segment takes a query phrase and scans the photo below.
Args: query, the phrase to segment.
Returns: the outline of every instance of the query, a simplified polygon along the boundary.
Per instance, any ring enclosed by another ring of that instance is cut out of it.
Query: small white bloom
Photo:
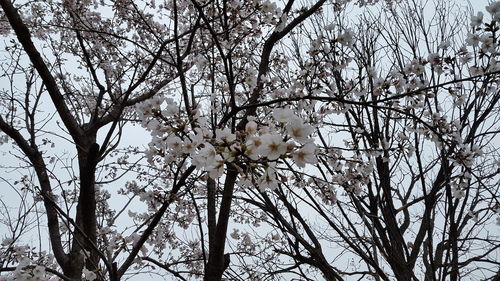
[[[245,153],[250,159],[255,160],[259,159],[259,153],[261,144],[262,146],[262,142],[261,138],[256,136],[257,137],[252,137],[247,140],[246,144],[247,148],[246,147]]]
[[[481,25],[483,21],[483,16],[484,16],[483,12],[478,12],[476,16],[471,16],[471,25],[473,28]]]
[[[452,191],[452,196],[456,199],[460,199],[464,197],[465,195],[465,191],[459,188],[453,188]]]
[[[151,130],[151,135],[153,136],[158,134],[158,132],[161,128],[162,127],[159,121],[155,119],[152,119],[151,121],[150,119],[146,126],[146,127],[150,132]]]
[[[266,0],[266,1],[262,3],[261,10],[264,13],[274,13],[276,11],[277,7],[276,3],[272,2],[271,2],[268,0]]]
[[[481,67],[471,66],[469,69],[470,75],[473,76],[482,75],[484,72],[482,68]]]
[[[442,42],[441,42],[438,47],[439,48],[445,50],[447,50],[451,45],[450,41],[446,40]]]
[[[192,163],[198,168],[202,168],[211,166],[216,160],[217,153],[215,149],[211,144],[205,142],[205,146],[201,149],[197,155],[193,156]]]
[[[265,173],[259,178],[258,183],[259,188],[261,191],[265,191],[266,189],[275,190],[278,186],[278,181],[274,169],[270,167],[267,167]]]
[[[256,131],[258,126],[256,122],[254,121],[250,121],[246,124],[245,129],[246,133],[250,134],[254,134]]]
[[[96,273],[93,273],[95,272],[89,270],[86,268],[84,268],[83,271],[84,278],[85,280],[92,281],[96,279],[97,277]]]
[[[11,245],[14,241],[14,239],[12,238],[4,238],[1,243],[2,246],[7,246]]]
[[[314,129],[311,125],[303,123],[303,121],[302,120],[297,118],[294,122],[290,122],[286,127],[287,133],[297,141],[301,143],[306,143],[310,141],[309,136],[313,133]]]
[[[438,53],[431,53],[429,54],[427,59],[432,66],[438,65],[441,61],[441,59]]]
[[[31,272],[33,276],[32,275],[32,280],[45,280],[45,267],[38,265],[33,268],[32,272]]]
[[[277,108],[273,110],[272,115],[275,120],[281,123],[286,123],[290,121],[296,117],[292,110],[288,108]]]
[[[236,240],[240,239],[240,234],[238,229],[233,229],[233,232],[230,234],[231,238],[232,238]]]
[[[349,29],[343,33],[338,36],[336,40],[341,44],[345,46],[350,47],[353,45],[354,41],[353,32]]]
[[[485,53],[495,53],[496,45],[496,44],[492,38],[488,36],[482,36],[481,39],[482,44],[481,46],[481,50]]]
[[[190,155],[194,155],[196,151],[196,149],[199,144],[195,139],[191,139],[187,138],[184,143],[184,152],[190,154]]]
[[[275,31],[277,32],[281,32],[284,28],[286,25],[287,19],[287,15],[288,17],[287,13],[283,13],[283,15],[281,16],[279,25],[277,26]]]
[[[474,222],[477,222],[479,218],[478,219],[478,214],[472,211],[469,211],[468,214]]]
[[[301,149],[293,153],[293,158],[297,166],[304,168],[306,163],[312,164],[316,164],[317,163],[317,159],[315,153],[316,149],[316,145],[314,143],[310,142],[310,143],[305,144]]]
[[[193,59],[194,63],[198,70],[198,71],[202,71],[204,67],[208,65],[208,61],[201,55],[198,55]]]
[[[487,6],[486,5],[486,10],[490,13],[494,21],[500,19],[500,1],[496,1]]]
[[[174,152],[182,151],[183,145],[183,141],[177,136],[173,135],[169,135],[165,141],[166,145],[166,148],[169,149],[176,151]]]
[[[224,161],[220,155],[216,155],[212,164],[208,166],[207,167],[206,169],[208,172],[209,177],[213,179],[217,179],[217,178],[221,177],[224,171]]]
[[[229,128],[228,128],[221,129],[216,129],[216,140],[220,142],[226,141],[227,142],[231,142],[236,140],[236,138],[235,134],[233,134]]]
[[[366,69],[367,75],[369,78],[376,78],[378,77],[376,68],[372,67],[369,67]]]
[[[478,46],[481,38],[479,34],[475,33],[468,33],[468,35],[466,39],[465,40],[466,43],[471,46]]]
[[[324,29],[328,31],[332,31],[335,27],[336,26],[332,23],[330,24],[329,24],[325,26],[324,25]]]
[[[465,53],[459,57],[459,62],[464,65],[472,61],[473,57],[473,55],[469,52],[467,52]]]
[[[279,158],[283,154],[287,152],[287,146],[280,135],[276,134],[265,134],[259,139],[263,142],[259,147],[259,153],[263,156],[267,157],[268,160],[275,160]]]
[[[168,104],[165,110],[162,111],[162,114],[165,116],[173,116],[178,115],[179,111],[179,107],[176,103],[172,101],[173,102],[168,103]]]

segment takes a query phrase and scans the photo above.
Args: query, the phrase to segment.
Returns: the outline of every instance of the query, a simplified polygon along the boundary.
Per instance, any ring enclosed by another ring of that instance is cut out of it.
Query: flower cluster
[[[228,128],[217,128],[212,132],[208,128],[207,119],[201,116],[201,110],[196,110],[195,115],[191,119],[194,125],[194,131],[185,124],[180,122],[179,111],[173,110],[178,106],[171,99],[165,100],[154,100],[140,104],[137,108],[137,115],[142,116],[143,126],[150,130],[153,139],[150,145],[153,159],[156,155],[161,155],[164,164],[168,165],[187,156],[200,171],[206,171],[209,177],[216,179],[222,176],[227,165],[243,166],[246,168],[239,168],[243,175],[261,187],[275,188],[278,178],[276,174],[277,164],[292,159],[296,166],[303,169],[307,164],[317,164],[316,153],[317,148],[312,137],[315,129],[289,108],[277,108],[273,110],[271,124],[267,126],[259,125],[255,118],[249,117],[244,130],[235,132]]]
[[[21,280],[26,281],[52,281],[59,280],[58,277],[46,272],[46,268],[54,266],[53,256],[44,252],[37,253],[36,251],[28,246],[19,246],[15,245],[14,240],[9,238],[4,238],[0,246],[0,260],[5,261],[16,265],[14,270],[5,275],[0,276],[0,281],[17,281]]]

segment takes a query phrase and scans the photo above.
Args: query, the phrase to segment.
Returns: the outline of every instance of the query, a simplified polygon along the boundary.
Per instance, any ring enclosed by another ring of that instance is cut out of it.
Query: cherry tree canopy
[[[199,0],[143,1],[70,0],[18,1],[1,0],[0,31],[2,37],[0,103],[0,140],[2,156],[1,192],[12,190],[16,195],[1,196],[2,240],[0,248],[0,280],[141,280],[155,276],[169,280],[500,280],[499,124],[500,66],[499,53],[500,1],[489,2],[481,12],[451,1],[373,1],[321,0],[317,1]]]

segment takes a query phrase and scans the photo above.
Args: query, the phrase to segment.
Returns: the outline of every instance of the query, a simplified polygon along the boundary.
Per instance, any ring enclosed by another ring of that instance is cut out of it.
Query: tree
[[[62,273],[58,275],[67,280],[80,280],[84,267],[102,280],[106,271],[110,280],[119,280],[130,266],[139,249],[133,249],[118,269],[112,259],[112,252],[105,253],[99,233],[108,224],[112,225],[116,219],[113,213],[107,213],[105,201],[106,191],[99,190],[96,181],[96,173],[105,167],[112,168],[108,163],[98,166],[119,144],[124,126],[133,106],[156,95],[169,83],[177,78],[175,69],[184,67],[179,63],[190,51],[199,48],[192,39],[199,26],[197,21],[190,18],[175,21],[175,25],[183,25],[183,32],[178,28],[167,28],[151,19],[145,8],[140,8],[132,2],[102,3],[101,7],[88,1],[36,2],[23,4],[16,7],[9,1],[2,1],[4,24],[7,20],[11,27],[3,30],[9,41],[5,47],[6,63],[2,64],[4,72],[3,79],[10,84],[2,90],[2,115],[0,119],[0,128],[15,144],[22,158],[36,173],[37,184],[33,184],[34,195],[41,196],[45,210],[51,250]],[[55,137],[72,143],[75,154],[68,157],[61,155],[61,151],[46,149],[47,145],[55,145]],[[111,17],[104,16],[97,12],[98,8],[113,9]],[[69,176],[56,170],[69,165]],[[169,13],[157,12],[156,17],[168,17]],[[6,244],[8,252],[15,239]],[[69,161],[75,155],[77,160],[76,165]],[[98,270],[101,262],[104,266],[105,271]],[[114,177],[111,170],[109,177]]]
[[[5,43],[0,121],[3,142],[12,144],[26,172],[12,187],[22,191],[18,230],[10,220],[10,237],[2,242],[2,269],[10,279],[59,278],[65,280],[120,280],[146,269],[174,279],[235,280],[343,280],[370,278],[377,280],[420,280],[499,279],[500,273],[498,225],[500,209],[498,182],[499,55],[498,42],[500,2],[493,2],[464,24],[462,7],[442,2],[427,5],[416,0],[403,3],[359,1],[357,9],[347,1],[313,1],[308,3],[257,1],[175,1],[138,3],[134,1],[48,1],[17,4],[2,0]],[[52,256],[19,245],[33,224],[48,236]],[[141,124],[152,136],[147,147],[122,147],[123,139],[131,138],[132,124]],[[25,220],[40,203],[44,206],[44,219],[35,223]],[[69,145],[74,152],[66,157],[57,149]],[[123,204],[116,202],[118,197],[127,199]],[[32,194],[34,202],[22,194]]]

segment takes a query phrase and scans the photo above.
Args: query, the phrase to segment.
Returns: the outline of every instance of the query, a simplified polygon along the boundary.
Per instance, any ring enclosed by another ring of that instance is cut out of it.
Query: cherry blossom
[[[210,166],[215,162],[218,157],[220,157],[217,153],[217,152],[213,146],[207,143],[206,143],[203,148],[200,149],[197,154],[193,156],[193,165],[194,165],[201,168]]]
[[[268,133],[260,136],[260,144],[258,147],[258,153],[269,160],[274,160],[278,159],[281,155],[285,154],[287,150],[287,145],[283,140],[281,135],[274,133]]]
[[[289,135],[297,141],[301,143],[306,143],[312,141],[309,137],[315,129],[310,125],[308,124],[304,124],[301,119],[295,118],[291,120],[290,121],[286,126],[286,129]]]
[[[249,121],[245,126],[245,131],[250,135],[254,134],[257,130],[258,126],[256,122],[254,121]]]
[[[479,11],[476,16],[471,16],[471,25],[473,28],[477,27],[481,25],[483,21],[484,13],[480,11]]]
[[[97,277],[97,275],[93,272],[89,270],[86,268],[84,268],[83,271],[83,277],[85,280],[92,281],[96,279]]]
[[[261,191],[272,190],[270,191],[275,190],[278,186],[278,180],[276,176],[276,172],[272,166],[265,167],[265,171],[263,175],[259,178],[257,182],[258,186]]]
[[[490,5],[485,7],[486,11],[488,11],[491,15],[493,19],[493,20],[498,21],[499,18],[500,20],[500,3],[499,1],[495,1],[490,4]]]
[[[285,123],[292,122],[297,118],[292,110],[288,108],[276,108],[275,110],[274,108],[272,115],[275,120],[281,123]]]
[[[314,143],[310,142],[306,144],[301,148],[293,153],[293,159],[295,163],[299,167],[304,168],[306,163],[311,164],[315,164],[317,163],[316,152],[316,146]]]
[[[216,129],[216,140],[222,142],[231,142],[235,140],[236,140],[236,136],[233,134],[229,128],[226,128],[222,129]]]
[[[22,176],[0,175],[3,182],[21,202],[14,208],[0,206],[0,211],[15,222],[4,228],[9,233],[0,245],[0,280],[97,279],[121,280],[143,272],[186,280],[211,280],[320,279],[337,280],[375,277],[384,280],[452,280],[494,277],[496,242],[489,229],[498,223],[498,141],[499,1],[492,1],[481,11],[470,13],[470,19],[456,20],[451,16],[466,14],[461,8],[442,1],[416,3],[405,1],[221,1],[38,1],[22,3],[2,1],[2,88],[0,92],[0,144],[7,164],[1,164],[3,171],[19,170]],[[34,228],[44,240],[38,245],[18,246],[31,238]]]

